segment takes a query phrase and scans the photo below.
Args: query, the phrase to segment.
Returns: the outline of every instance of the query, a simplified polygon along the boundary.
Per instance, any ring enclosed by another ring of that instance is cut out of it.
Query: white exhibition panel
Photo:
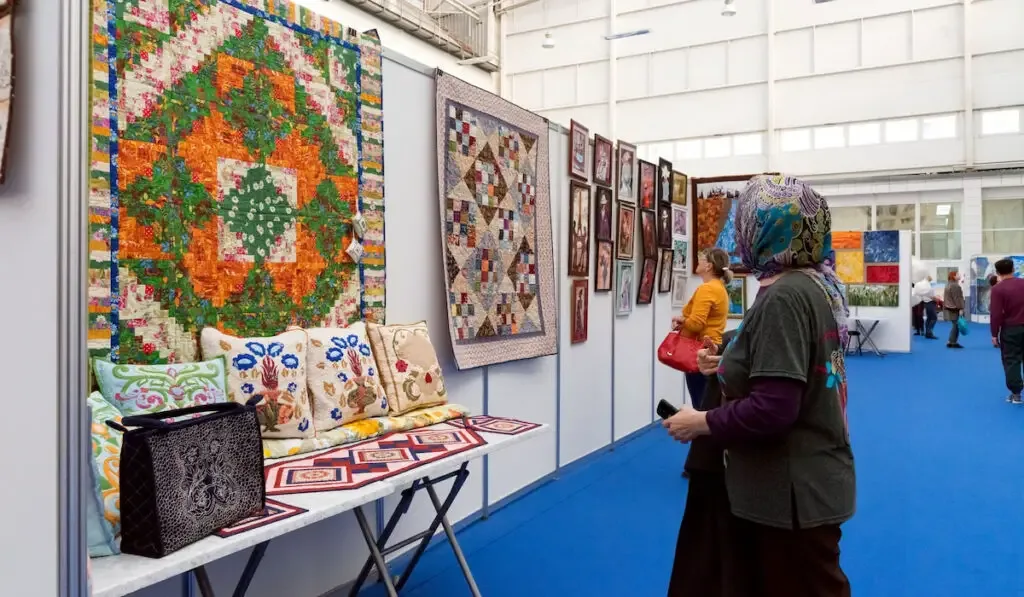
[[[553,205],[556,255],[556,276],[560,281],[559,296],[561,317],[559,323],[561,359],[560,374],[560,422],[559,465],[564,466],[611,443],[612,383],[612,292],[594,293],[593,278],[588,278],[589,315],[587,343],[571,345],[571,289],[572,279],[565,275],[568,265],[568,240],[570,196],[567,159],[568,151],[568,135],[564,131],[551,134],[551,193]],[[596,252],[595,227],[591,225],[591,263]],[[588,149],[587,164],[591,163],[592,145]],[[591,264],[591,275],[595,273]]]
[[[850,317],[876,318],[879,322],[878,326],[872,334],[871,339],[881,351],[906,353],[911,351],[911,320],[912,316],[910,303],[911,287],[911,251],[912,245],[911,232],[904,230],[899,232],[900,251],[899,274],[899,308],[875,307],[850,307]],[[870,322],[865,320],[864,326],[869,328]],[[865,359],[869,353],[865,352]]]

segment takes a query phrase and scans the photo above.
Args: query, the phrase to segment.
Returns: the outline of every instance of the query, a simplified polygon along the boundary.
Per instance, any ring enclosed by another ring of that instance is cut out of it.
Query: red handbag
[[[699,373],[697,362],[697,352],[704,347],[702,342],[694,338],[687,337],[676,331],[670,331],[658,348],[657,355],[659,361],[663,364],[676,370],[686,373]]]

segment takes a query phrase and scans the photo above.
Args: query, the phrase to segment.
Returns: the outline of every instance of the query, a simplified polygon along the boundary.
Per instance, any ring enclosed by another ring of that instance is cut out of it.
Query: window
[[[816,149],[833,148],[845,147],[845,142],[844,127],[840,126],[829,126],[827,127],[818,127],[814,129],[814,145]]]
[[[733,154],[737,156],[754,155],[759,155],[763,154],[762,133],[753,134],[735,135],[733,138]]]
[[[920,204],[920,258],[928,260],[961,260],[961,243],[960,225],[961,203],[935,203],[933,204]]]
[[[811,149],[811,135],[809,129],[796,129],[792,130],[785,130],[781,132],[780,143],[780,149],[784,152],[804,151]]]
[[[1007,199],[1005,200],[983,200],[982,205],[982,216],[983,252],[990,253],[1010,254],[1024,251],[1024,199]]]
[[[869,122],[849,125],[849,146],[860,146],[877,144],[881,142],[881,125],[877,122]]]
[[[700,139],[680,141],[675,144],[675,160],[698,160],[702,158],[703,143]]]
[[[727,157],[732,154],[731,137],[716,137],[704,139],[705,158],[718,158]]]
[[[872,229],[871,222],[871,206],[830,206],[832,222],[832,230],[841,231],[866,231]]]
[[[957,133],[957,119],[956,115],[945,115],[939,116],[924,117],[921,122],[922,126],[922,139],[942,139],[955,138]]]
[[[906,230],[915,231],[916,225],[916,204],[900,204],[898,205],[880,205],[876,207],[876,226],[878,230]],[[912,233],[912,248],[916,245],[914,238],[915,233]],[[916,255],[916,251],[913,248],[911,253]]]
[[[917,119],[904,119],[902,120],[893,120],[885,122],[885,142],[890,143],[916,141],[918,138],[918,123]]]
[[[650,145],[648,151],[648,160],[656,164],[658,163],[659,159],[665,159],[671,162],[674,160],[673,153],[674,147],[674,143],[656,143]]]
[[[1017,109],[1007,109],[983,112],[981,120],[981,135],[1014,134],[1020,132],[1020,111]]]

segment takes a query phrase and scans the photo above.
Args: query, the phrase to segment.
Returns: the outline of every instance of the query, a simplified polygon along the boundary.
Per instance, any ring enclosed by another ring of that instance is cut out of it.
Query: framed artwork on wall
[[[589,141],[589,129],[574,120],[570,122],[569,165],[569,176],[589,183],[589,178],[588,165],[586,157]]]
[[[643,160],[639,160],[639,204],[642,209],[654,209],[656,189],[656,166],[652,163]]]
[[[13,39],[14,34],[13,15],[15,0],[0,0],[0,183],[4,183],[7,160],[7,146],[10,135],[9,126],[12,119],[12,105],[14,90],[14,55],[15,51]]]
[[[620,202],[634,203],[636,200],[636,186],[635,182],[636,164],[636,147],[633,145],[620,140],[618,143],[616,164],[617,172],[616,198]]]
[[[745,282],[745,276],[741,276],[737,275],[726,285],[729,301],[728,319],[742,319],[747,308],[747,304]]]
[[[671,248],[672,244],[672,216],[670,204],[659,204],[657,211],[657,229],[658,245],[663,248]]]
[[[651,210],[641,209],[641,237],[643,253],[643,257],[653,259],[657,257],[657,234],[655,222],[655,211]]]
[[[611,187],[612,182],[613,146],[611,140],[595,134],[593,166],[594,176],[594,183],[607,187]]]
[[[595,203],[595,235],[598,240],[607,241],[613,240],[612,231],[612,192],[610,188],[598,186],[595,189],[596,198]]]
[[[685,174],[678,172],[673,172],[672,185],[672,203],[677,205],[686,206],[687,204],[688,178]]]
[[[624,260],[632,260],[634,255],[635,221],[635,206],[621,203],[618,206],[617,223],[618,223],[617,246],[617,259]]]
[[[590,186],[574,181],[570,181],[570,227],[568,232],[569,244],[569,275],[583,277],[588,275],[589,264],[590,232],[589,227],[591,192]]]
[[[658,203],[667,205],[672,202],[673,194],[673,171],[671,162],[660,157],[658,171]]]
[[[688,233],[688,212],[686,208],[675,205],[671,206],[672,216],[672,236],[677,237],[687,237]]]
[[[588,331],[589,307],[588,302],[589,294],[588,281],[585,279],[573,280],[572,289],[572,310],[571,333],[571,343],[575,344],[587,341]]]
[[[687,268],[688,248],[688,241],[685,239],[677,239],[672,240],[673,260],[673,270],[681,272],[685,272]]]
[[[668,293],[671,289],[673,268],[672,270],[673,252],[671,249],[662,249],[660,254],[658,294]]]
[[[685,296],[687,278],[685,274],[678,272],[673,272],[672,277],[671,306],[675,309],[680,309],[684,307],[686,303]]]
[[[633,298],[634,274],[635,267],[633,261],[616,261],[616,316],[626,316],[630,314],[632,310]]]
[[[651,304],[656,280],[657,258],[645,258],[643,262],[637,297],[637,304]]]
[[[612,271],[614,258],[613,251],[613,242],[598,240],[597,243],[595,270],[594,287],[595,292],[610,292],[612,288]]]
[[[694,215],[694,243],[692,259],[694,271],[696,267],[696,256],[703,248],[720,247],[730,254],[731,269],[735,272],[746,273],[742,265],[737,251],[735,221],[740,193],[753,175],[744,175],[712,178],[690,178]]]

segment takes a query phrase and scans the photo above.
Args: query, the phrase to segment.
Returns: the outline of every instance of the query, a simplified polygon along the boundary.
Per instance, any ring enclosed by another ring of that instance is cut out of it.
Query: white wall
[[[18,4],[15,25],[17,72],[16,95],[10,129],[6,183],[0,187],[0,275],[5,292],[0,293],[0,311],[6,314],[5,333],[11,341],[2,343],[0,358],[18,371],[6,379],[8,396],[32,396],[32,418],[39,424],[11,425],[4,433],[9,444],[31,452],[31,466],[7,466],[0,508],[11,515],[5,519],[4,541],[0,551],[0,576],[5,594],[33,597],[51,597],[57,590],[57,412],[56,340],[57,336],[58,182],[58,71],[60,26],[58,16],[61,3],[57,0],[43,0]]]
[[[721,2],[713,0],[540,0],[506,14],[502,93],[564,125],[572,117],[607,135],[658,148],[654,151],[691,175],[708,176],[775,170],[810,175],[909,170],[1024,161],[1024,138],[1021,134],[982,135],[981,113],[990,109],[1024,106],[1024,3],[1017,0],[847,0],[814,5],[810,0],[740,0],[736,17],[721,17]],[[850,145],[848,123],[882,123],[882,143],[869,146]],[[885,143],[884,121],[909,118],[917,120],[916,141]],[[844,130],[839,148],[813,142],[814,128],[835,125]],[[805,130],[813,139],[808,150],[787,151],[781,142],[785,132]],[[623,32],[651,28],[651,34],[610,42],[602,38],[612,30]],[[949,116],[954,127],[950,133],[939,132],[931,118]],[[557,49],[544,50],[540,42],[548,31],[557,39]],[[723,152],[708,147],[707,140],[726,144]],[[759,143],[742,135],[760,135]]]

